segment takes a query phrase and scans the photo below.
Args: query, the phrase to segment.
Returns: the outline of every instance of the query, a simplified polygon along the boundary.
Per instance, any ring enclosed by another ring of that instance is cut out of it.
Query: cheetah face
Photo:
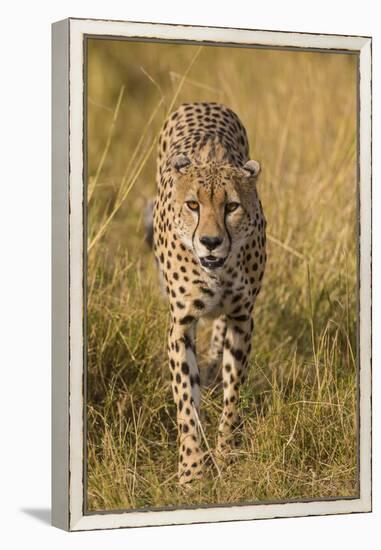
[[[192,250],[203,268],[207,270],[213,270],[222,267],[229,256],[231,250],[242,244],[253,232],[258,203],[255,181],[260,171],[259,163],[255,161],[250,161],[241,168],[213,163],[202,165],[192,165],[190,160],[185,155],[179,155],[172,159],[174,187],[174,223],[178,236],[185,245]]]

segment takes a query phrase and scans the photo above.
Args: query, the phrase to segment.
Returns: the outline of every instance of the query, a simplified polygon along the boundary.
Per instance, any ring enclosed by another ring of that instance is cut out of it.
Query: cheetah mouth
[[[226,259],[225,257],[221,258],[218,258],[214,256],[210,255],[200,258],[201,265],[209,269],[215,269],[221,267],[224,263]]]

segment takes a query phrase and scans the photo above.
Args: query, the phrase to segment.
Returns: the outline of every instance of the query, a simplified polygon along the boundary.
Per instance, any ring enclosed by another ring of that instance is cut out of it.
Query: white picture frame
[[[52,155],[53,205],[53,289],[52,426],[52,524],[68,531],[196,523],[363,512],[370,512],[372,507],[371,480],[371,256],[372,237],[371,216],[371,157],[372,153],[371,118],[371,104],[372,42],[370,37],[285,32],[82,19],[68,19],[53,24],[53,151]],[[325,51],[349,52],[358,56],[358,189],[359,241],[359,356],[358,360],[359,452],[359,498],[349,498],[300,502],[215,506],[205,508],[87,513],[85,509],[84,486],[84,367],[83,283],[85,270],[84,239],[84,178],[83,174],[84,114],[84,55],[85,41],[88,36],[188,42],[228,45]]]

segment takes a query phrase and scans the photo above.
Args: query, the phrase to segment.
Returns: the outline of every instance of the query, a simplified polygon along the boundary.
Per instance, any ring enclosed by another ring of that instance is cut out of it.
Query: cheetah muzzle
[[[236,435],[242,420],[239,414],[239,390],[247,374],[254,325],[252,316],[256,299],[261,287],[266,263],[265,219],[257,191],[257,181],[260,170],[259,162],[249,159],[249,148],[246,130],[236,114],[224,105],[213,103],[182,104],[166,121],[160,135],[157,170],[157,193],[153,215],[153,241],[155,254],[169,301],[171,316],[168,343],[169,366],[174,400],[176,405],[179,440],[179,458],[178,473],[180,483],[186,483],[201,477],[207,467],[199,427],[200,395],[200,374],[196,358],[195,339],[197,323],[201,317],[214,318],[212,335],[208,356],[206,383],[214,383],[221,378],[223,389],[223,409],[217,433],[216,452],[217,457],[229,456],[237,443]]]

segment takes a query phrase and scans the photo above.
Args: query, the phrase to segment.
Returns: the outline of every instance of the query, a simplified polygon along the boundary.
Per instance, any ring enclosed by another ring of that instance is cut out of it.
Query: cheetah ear
[[[181,154],[174,156],[171,160],[172,167],[178,172],[182,174],[186,174],[186,170],[191,164],[191,162],[189,158],[184,154]]]
[[[242,169],[246,177],[251,178],[256,178],[259,174],[261,170],[261,166],[260,166],[259,162],[258,162],[254,160],[249,160],[243,167]]]

